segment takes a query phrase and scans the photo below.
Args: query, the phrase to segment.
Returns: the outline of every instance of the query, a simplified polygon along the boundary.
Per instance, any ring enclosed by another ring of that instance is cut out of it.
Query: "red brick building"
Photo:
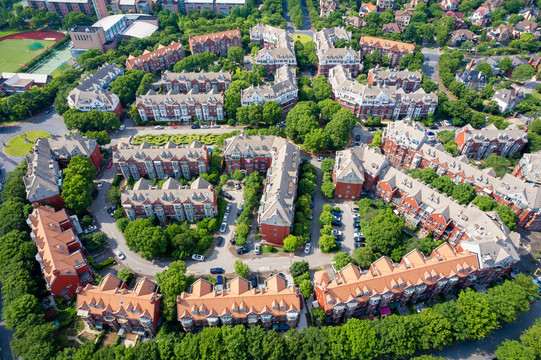
[[[524,154],[519,162],[514,169],[512,174],[517,177],[537,185],[541,185],[541,151],[534,153],[530,153]]]
[[[370,54],[376,50],[378,50],[381,56],[388,56],[390,60],[390,66],[398,66],[399,63],[402,57],[403,56],[410,53],[414,53],[415,49],[415,45],[401,42],[383,39],[374,37],[366,36],[361,36],[360,41],[360,45],[361,47],[360,51],[362,56]]]
[[[265,281],[264,287],[256,290],[247,279],[237,277],[229,282],[227,286],[221,285],[214,285],[201,277],[191,287],[189,292],[184,292],[177,297],[177,309],[178,319],[185,331],[190,332],[196,331],[206,327],[214,327],[222,325],[229,325],[234,326],[238,324],[249,325],[261,324],[265,329],[278,328],[296,328],[299,322],[302,306],[302,298],[298,289],[294,286],[287,287],[287,280],[279,275],[274,275]]]
[[[397,89],[403,89],[407,94],[418,90],[422,81],[422,75],[421,71],[410,71],[406,70],[402,71],[390,70],[381,70],[377,68],[373,68],[369,70],[367,80],[368,84],[379,87],[390,86],[396,86]]]
[[[149,72],[156,72],[164,70],[170,67],[185,57],[185,54],[183,46],[180,42],[176,42],[172,41],[170,45],[166,46],[159,44],[157,49],[151,52],[146,49],[141,56],[135,57],[131,55],[126,59],[126,69],[143,70]]]
[[[241,34],[238,28],[237,29],[202,35],[189,37],[189,43],[191,54],[210,52],[220,56],[227,56],[227,53],[230,47],[242,47],[242,43]]]
[[[228,89],[232,79],[231,73],[221,70],[218,72],[188,72],[184,71],[180,73],[176,73],[166,70],[163,73],[159,81],[153,84],[155,88],[161,88],[166,92],[173,90],[174,92],[181,93],[206,93],[213,91],[223,93]]]
[[[6,93],[7,95],[22,93],[29,90],[35,86],[39,87],[43,87],[52,80],[52,76],[44,74],[18,73],[7,73],[5,72],[1,74],[0,81],[0,94]]]
[[[335,187],[334,196],[336,199],[355,200],[359,200],[362,192],[373,190],[377,182],[386,171],[389,166],[389,162],[376,147],[372,149],[367,146],[362,146],[337,152],[333,172],[333,180]]]
[[[284,66],[295,68],[297,64],[293,41],[291,36],[286,30],[263,24],[258,24],[250,29],[250,41],[257,42],[261,45],[262,49],[258,51],[255,60],[256,65],[264,66],[268,74],[273,73]]]
[[[502,130],[497,129],[495,125],[491,124],[483,129],[475,129],[469,124],[456,133],[455,140],[460,154],[469,157],[475,158],[479,160],[487,157],[493,153],[503,157],[509,157],[522,150],[528,141],[526,131],[522,130],[515,124],[509,125],[506,129]]]
[[[193,176],[198,176],[203,173],[209,171],[209,161],[210,157],[208,148],[200,143],[196,141],[187,146],[177,145],[170,141],[164,147],[152,146],[146,142],[137,147],[130,144],[128,139],[123,139],[119,143],[113,150],[113,162],[118,174],[127,179],[131,177],[136,180],[146,176],[151,179],[165,179],[169,177],[178,178],[183,177],[188,180]]]
[[[153,185],[145,179],[140,179],[134,184],[133,189],[125,188],[121,194],[121,204],[126,212],[128,218],[132,221],[138,218],[156,217],[159,221],[163,222],[169,219],[180,221],[188,220],[189,222],[193,222],[206,218],[214,218],[218,213],[216,192],[211,184],[205,180],[199,177],[191,184],[190,188],[185,188],[179,182],[172,178],[168,178],[160,188]]]
[[[79,12],[84,14],[88,16],[92,16],[94,12],[94,2],[98,2],[101,7],[105,8],[105,0],[84,0],[80,1],[76,0],[28,0],[28,6],[34,9],[42,9],[50,12],[54,12],[61,17],[65,16],[71,12]]]
[[[92,282],[95,274],[85,257],[84,249],[74,230],[73,225],[65,209],[56,212],[53,208],[37,205],[29,216],[27,221],[32,230],[31,237],[36,246],[38,251],[36,259],[40,264],[48,291],[57,298],[62,298],[68,301],[75,296],[77,287]]]
[[[408,119],[403,119],[405,120],[389,123],[388,126],[383,130],[381,147],[383,152],[391,163],[397,166],[410,164],[416,154],[428,140],[426,133],[417,127],[416,123]]]
[[[315,33],[314,40],[316,44],[316,53],[318,57],[318,61],[317,65],[318,69],[318,75],[323,75],[328,76],[330,70],[336,66],[341,65],[352,77],[356,77],[358,73],[362,68],[360,56],[358,52],[350,48],[335,48],[334,43],[337,39],[342,39],[349,43],[351,40],[351,32],[339,27],[334,27],[332,28],[325,28]]]
[[[157,284],[146,278],[139,280],[133,289],[128,289],[127,285],[119,278],[109,273],[101,281],[99,285],[88,284],[77,289],[77,315],[83,318],[90,328],[102,329],[106,327],[122,336],[127,333],[132,333],[143,337],[152,338],[157,334],[160,323],[161,313],[161,303],[164,295],[159,294],[159,288]]]

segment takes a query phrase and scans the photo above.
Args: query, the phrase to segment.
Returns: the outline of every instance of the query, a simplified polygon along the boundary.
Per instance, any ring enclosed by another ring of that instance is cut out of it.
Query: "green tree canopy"
[[[237,259],[234,264],[234,268],[237,275],[244,278],[248,278],[249,273],[250,275],[251,269],[244,263],[243,263],[241,259]]]
[[[89,158],[81,155],[77,155],[71,159],[66,169],[64,169],[64,177],[62,193],[62,197],[67,207],[79,213],[83,212],[86,208],[92,204],[91,192],[93,188],[93,181],[96,177],[96,170]]]
[[[388,208],[383,210],[371,221],[369,226],[365,229],[365,234],[367,241],[371,248],[384,254],[389,255],[391,251],[402,244],[402,232],[404,228],[404,220],[400,218],[393,213],[392,209]]]

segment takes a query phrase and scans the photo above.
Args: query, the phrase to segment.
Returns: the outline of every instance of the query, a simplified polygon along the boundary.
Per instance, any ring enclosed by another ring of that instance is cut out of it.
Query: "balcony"
[[[181,324],[185,327],[187,328],[192,326],[193,324],[193,319],[189,318],[184,318],[180,320]]]
[[[290,321],[294,321],[298,319],[299,313],[296,311],[291,311],[293,312],[288,312],[286,315],[287,320]]]

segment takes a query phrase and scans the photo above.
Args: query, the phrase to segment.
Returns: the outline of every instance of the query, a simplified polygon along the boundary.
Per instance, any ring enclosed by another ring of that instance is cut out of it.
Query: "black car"
[[[334,226],[341,226],[342,224],[342,222],[338,220],[334,220],[330,223]]]
[[[233,197],[229,194],[225,192],[223,192],[223,197],[226,199],[233,200]]]
[[[233,245],[237,244],[236,243],[235,237],[233,237],[230,239],[230,243]]]
[[[364,247],[365,246],[364,243],[356,242],[355,244],[354,242],[354,247],[356,248],[360,247]]]
[[[335,239],[339,241],[342,241],[342,236],[340,235],[334,235]]]
[[[430,125],[432,126],[429,126],[429,128],[434,130],[439,128],[437,127],[439,126],[434,125]]]
[[[211,274],[224,274],[225,272],[226,271],[222,268],[216,267],[218,268],[211,268],[210,271]]]
[[[190,127],[193,129],[200,129],[200,125],[196,124],[195,124]]]
[[[224,244],[225,240],[222,236],[218,236],[216,240],[216,246],[218,247],[222,247]]]
[[[92,190],[91,195],[92,199],[95,199],[93,200],[97,199],[98,195],[98,191],[99,190],[96,189]]]
[[[252,288],[257,288],[258,285],[258,281],[256,276],[251,276],[249,280],[252,286]]]
[[[360,236],[355,236],[354,238],[354,242],[362,242],[363,240],[364,239]]]
[[[243,129],[245,130],[253,130],[254,128],[255,127],[248,126]]]
[[[360,229],[361,228],[360,223],[355,223],[353,224],[354,228],[356,228]]]
[[[248,249],[244,246],[237,249],[237,254],[240,255],[244,254],[248,252]]]
[[[360,141],[361,140],[361,136],[360,135],[356,135],[355,139],[356,141]]]
[[[369,131],[374,132],[372,131],[376,131],[378,130],[374,127],[370,127],[369,130]]]

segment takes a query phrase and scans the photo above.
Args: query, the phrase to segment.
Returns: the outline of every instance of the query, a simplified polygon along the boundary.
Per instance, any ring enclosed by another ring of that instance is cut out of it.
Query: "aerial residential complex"
[[[60,209],[64,206],[64,202],[61,197],[62,177],[61,169],[65,168],[72,157],[79,155],[88,157],[98,172],[98,170],[103,159],[101,152],[96,140],[92,139],[88,139],[74,132],[71,136],[55,137],[44,139],[38,138],[33,147],[33,153],[25,157],[28,165],[26,176],[23,179],[26,191],[26,196],[29,202],[34,205],[43,204],[54,206],[55,208]]]
[[[129,56],[126,60],[126,69],[144,70],[148,72],[155,72],[167,69],[185,57],[183,45],[179,42],[173,42],[168,46],[158,45],[157,49],[151,52],[146,49],[143,54],[137,57]]]
[[[127,179],[131,177],[136,180],[146,176],[151,179],[165,179],[169,177],[190,179],[193,175],[198,176],[203,173],[209,171],[209,151],[207,146],[203,145],[196,141],[187,146],[177,145],[170,141],[162,147],[158,146],[153,146],[144,141],[140,146],[133,146],[129,143],[129,139],[121,139],[118,144],[113,150],[113,162],[118,174]]]
[[[422,88],[410,93],[406,93],[402,88],[398,89],[396,86],[382,87],[377,87],[369,85],[364,85],[352,79],[348,71],[339,65],[330,70],[328,79],[331,85],[335,99],[342,107],[351,111],[356,116],[362,119],[372,116],[377,116],[387,119],[405,117],[422,117],[434,113],[438,102],[437,95],[432,93],[426,93]]]
[[[220,56],[227,56],[228,50],[232,47],[242,47],[242,41],[239,29],[233,29],[235,30],[230,30],[214,33],[196,36],[190,36],[188,41],[189,41],[190,50],[192,54],[210,52]]]
[[[491,124],[483,129],[474,129],[469,123],[456,133],[455,139],[459,152],[459,154],[478,159],[483,159],[494,153],[503,157],[510,157],[524,148],[528,140],[526,131],[522,130],[515,124],[511,124],[504,130],[497,129],[495,125]]]
[[[99,285],[88,284],[77,288],[77,315],[83,318],[90,328],[96,328],[101,329],[106,325],[121,336],[128,332],[144,337],[154,337],[157,333],[161,315],[161,303],[164,295],[159,294],[159,288],[157,284],[146,278],[139,280],[133,289],[128,289],[126,284],[119,278],[109,273],[101,281]]]
[[[413,71],[403,70],[399,71],[395,70],[381,70],[378,68],[373,68],[369,70],[367,80],[368,84],[379,87],[394,86],[398,89],[403,89],[407,93],[414,92],[419,89],[422,79],[422,75],[421,71]]]
[[[259,43],[263,48],[257,52],[255,59],[255,64],[264,66],[267,73],[273,73],[279,68],[285,65],[295,68],[297,64],[293,41],[291,36],[286,30],[263,24],[258,24],[250,29],[250,41]]]
[[[177,297],[177,311],[178,319],[185,331],[190,332],[196,331],[202,328],[223,325],[235,325],[239,324],[250,325],[262,324],[266,329],[276,328],[281,329],[295,328],[299,324],[300,312],[303,306],[301,296],[297,287],[293,286],[288,287],[286,279],[279,275],[274,275],[266,280],[264,286],[253,289],[249,280],[237,276],[226,285],[215,285],[204,279],[200,278],[192,285],[189,292],[184,292]]]
[[[118,95],[113,93],[108,90],[113,80],[120,76],[124,75],[124,71],[115,64],[105,64],[94,73],[86,76],[74,89],[70,91],[67,98],[68,106],[79,110],[83,112],[88,112],[93,110],[113,112],[120,118],[123,110]]]
[[[314,40],[316,44],[316,53],[318,57],[318,75],[323,75],[328,76],[330,70],[336,66],[340,65],[349,72],[351,76],[356,77],[358,73],[362,68],[360,56],[358,52],[350,48],[334,48],[334,42],[339,39],[343,39],[347,42],[351,42],[351,32],[346,31],[345,28],[334,27],[332,28],[325,28],[320,31],[315,33]]]
[[[415,45],[396,41],[389,40],[367,36],[361,36],[360,43],[361,47],[360,51],[362,56],[366,56],[366,55],[378,50],[381,56],[388,56],[390,61],[390,66],[397,66],[403,56],[409,53],[413,53],[415,49]]]
[[[229,85],[232,80],[232,75],[228,72],[221,70],[218,72],[188,72],[184,71],[180,73],[175,73],[167,70],[162,73],[161,79],[152,85],[157,90],[160,88],[167,92],[172,90],[179,93],[207,93],[211,91],[222,93],[229,88]]]
[[[37,248],[36,259],[39,263],[48,289],[57,299],[62,298],[67,301],[71,300],[75,295],[78,287],[93,281],[95,274],[92,268],[86,259],[84,249],[74,230],[73,225],[65,209],[57,211],[50,207],[36,205],[27,221],[32,230],[31,237]]]
[[[106,0],[28,0],[28,6],[34,9],[41,9],[55,13],[60,16],[64,16],[70,13],[76,11],[84,14],[90,17],[95,12],[99,18],[106,17],[107,15],[107,11],[106,7],[107,3]]]
[[[529,182],[537,185],[541,185],[541,151],[537,151],[539,152],[533,153],[524,154],[519,162],[516,166],[513,171],[513,175]]]

